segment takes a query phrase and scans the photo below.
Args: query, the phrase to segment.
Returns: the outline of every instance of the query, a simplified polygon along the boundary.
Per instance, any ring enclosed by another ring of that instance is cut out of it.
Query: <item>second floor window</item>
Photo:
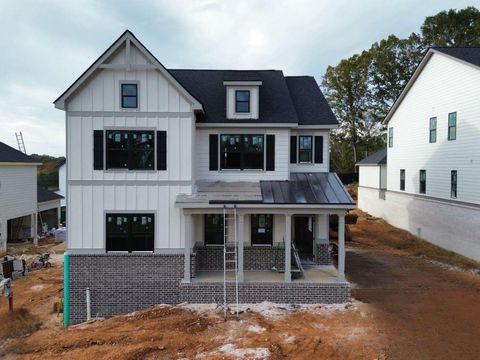
[[[400,189],[401,191],[405,191],[405,169],[401,169],[400,172]]]
[[[313,143],[312,136],[299,136],[299,163],[312,163],[312,157]]]
[[[227,169],[232,169],[241,170],[250,169],[263,170],[264,166],[264,135],[220,135],[220,158],[221,156],[220,167],[222,170]]]
[[[451,198],[457,199],[457,172],[456,170],[452,170],[451,173]]]
[[[235,112],[238,113],[249,113],[250,111],[250,91],[248,90],[236,90],[235,93]]]
[[[426,170],[420,170],[419,175],[419,193],[424,194],[426,194]]]
[[[106,130],[106,169],[118,169],[141,170],[154,170],[154,131],[136,131],[114,130]]]
[[[448,140],[456,140],[456,136],[457,118],[457,113],[455,112],[448,114]]]
[[[137,108],[138,106],[138,93],[137,84],[121,84],[121,107],[124,108]]]
[[[437,138],[437,119],[436,117],[433,117],[431,118],[430,119],[429,139],[430,144],[431,143],[435,143]]]
[[[390,127],[388,130],[388,147],[393,147],[393,127]]]

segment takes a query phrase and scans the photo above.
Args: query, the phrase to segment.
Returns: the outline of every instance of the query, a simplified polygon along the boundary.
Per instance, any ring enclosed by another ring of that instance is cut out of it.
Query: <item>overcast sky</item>
[[[52,102],[126,29],[130,29],[167,68],[282,69],[286,75],[314,75],[319,83],[327,66],[336,64],[342,59],[369,47],[372,43],[392,34],[402,37],[418,31],[425,17],[450,8],[463,8],[469,5],[480,6],[480,0],[357,0],[267,1],[257,0],[225,1],[208,0],[198,1],[90,1],[46,0],[42,1],[0,0],[0,29],[3,34],[0,58],[0,79],[2,86],[0,101],[0,141],[16,147],[15,133],[22,130],[28,154],[37,153],[59,156],[65,154],[64,112],[54,109]]]

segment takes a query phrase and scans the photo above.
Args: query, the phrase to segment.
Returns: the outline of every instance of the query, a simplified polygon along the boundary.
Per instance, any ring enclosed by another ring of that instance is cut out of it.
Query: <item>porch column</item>
[[[33,238],[33,243],[36,247],[38,244],[38,212],[34,212],[36,213],[31,214],[31,235]]]
[[[292,217],[290,214],[286,214],[285,217],[285,282],[291,282],[291,225]]]
[[[57,229],[60,228],[61,222],[61,206],[58,206],[57,209]]]
[[[238,252],[237,266],[238,268],[238,281],[243,283],[244,279],[244,217],[246,217],[242,214],[238,216],[237,232]]]
[[[345,281],[345,214],[338,214],[338,281]]]
[[[191,282],[191,260],[192,236],[192,214],[188,214],[184,215],[185,221],[185,238],[184,261],[184,282]]]

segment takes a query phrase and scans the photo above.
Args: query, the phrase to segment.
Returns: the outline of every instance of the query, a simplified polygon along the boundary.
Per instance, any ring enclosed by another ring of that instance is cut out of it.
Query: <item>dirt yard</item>
[[[185,304],[177,306],[159,306],[128,315],[70,327],[67,331],[61,328],[61,317],[53,313],[53,304],[62,297],[62,265],[56,265],[51,269],[36,271],[26,278],[14,281],[17,313],[12,316],[6,315],[6,300],[0,298],[0,356],[9,359],[48,359],[53,358],[86,359],[313,359],[478,359],[480,351],[480,276],[473,270],[459,270],[479,267],[478,264],[431,246],[379,220],[370,218],[359,212],[358,223],[350,227],[354,239],[348,245],[346,264],[348,278],[353,284],[355,301],[347,305],[295,307],[265,303],[242,307],[239,317],[231,316],[225,321],[221,310],[212,305],[197,306]]]

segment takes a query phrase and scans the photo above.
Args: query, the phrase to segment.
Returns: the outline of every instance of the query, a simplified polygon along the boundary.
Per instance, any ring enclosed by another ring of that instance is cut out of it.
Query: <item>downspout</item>
[[[63,325],[66,329],[69,325],[69,302],[70,298],[69,289],[69,256],[68,252],[64,252],[64,295],[63,314],[64,318],[63,319]]]

